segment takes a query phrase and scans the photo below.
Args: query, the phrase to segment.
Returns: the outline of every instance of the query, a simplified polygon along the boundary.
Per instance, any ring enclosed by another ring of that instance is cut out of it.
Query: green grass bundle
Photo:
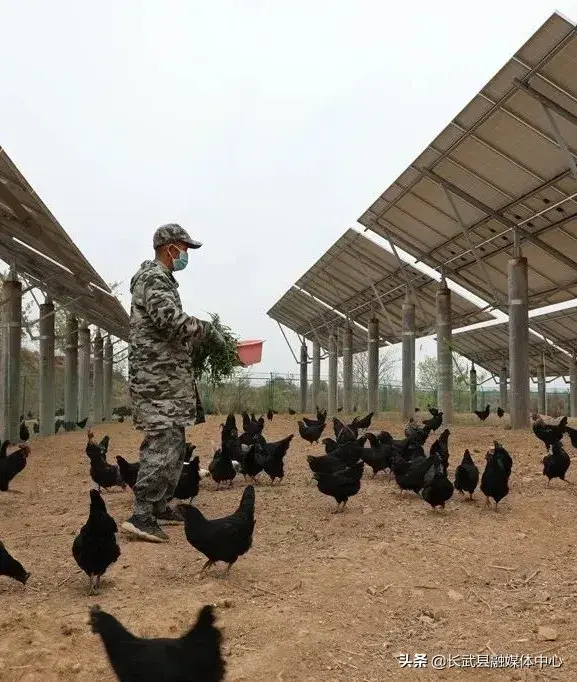
[[[230,328],[222,324],[218,315],[211,313],[211,322],[225,340],[225,344],[221,345],[210,336],[194,346],[191,355],[194,374],[196,380],[204,380],[213,384],[217,384],[230,377],[241,364],[237,352],[237,344],[238,340]]]

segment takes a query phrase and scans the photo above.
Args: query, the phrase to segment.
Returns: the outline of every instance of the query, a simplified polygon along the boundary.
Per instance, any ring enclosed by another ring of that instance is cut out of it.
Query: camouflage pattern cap
[[[201,247],[202,243],[192,239],[186,230],[176,223],[171,223],[160,226],[155,232],[153,238],[153,248],[155,248],[169,244],[179,242],[186,243],[191,249],[197,249]]]

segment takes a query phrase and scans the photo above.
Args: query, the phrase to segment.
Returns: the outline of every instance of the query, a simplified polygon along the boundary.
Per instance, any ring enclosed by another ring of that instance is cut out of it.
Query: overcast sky
[[[123,302],[128,306],[128,281],[142,260],[150,256],[153,230],[161,223],[179,221],[205,246],[191,255],[189,268],[177,275],[185,310],[202,318],[214,310],[243,338],[266,339],[263,361],[254,372],[298,371],[276,325],[265,312],[358,217],[442,129],[556,8],[570,19],[577,19],[577,0],[486,0],[480,3],[419,1],[394,3],[364,0],[252,1],[105,0],[92,4],[70,0],[0,0],[2,77],[0,89],[0,143],[106,282],[122,280]],[[434,353],[431,341],[421,351]]]

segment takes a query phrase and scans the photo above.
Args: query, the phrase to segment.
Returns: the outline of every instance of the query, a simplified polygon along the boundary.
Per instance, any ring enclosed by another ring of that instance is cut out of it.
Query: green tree
[[[438,367],[437,358],[433,356],[427,356],[417,364],[417,383],[420,388],[428,393],[435,394],[438,388]],[[469,388],[469,363],[466,359],[453,355],[453,387],[455,391],[462,391]],[[491,376],[484,370],[477,367],[477,386]]]

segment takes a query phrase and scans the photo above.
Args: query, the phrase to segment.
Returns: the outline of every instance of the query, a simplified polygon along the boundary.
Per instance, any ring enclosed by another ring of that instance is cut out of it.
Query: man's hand
[[[213,340],[217,345],[221,346],[225,345],[225,340],[223,336],[217,328],[212,324],[210,324],[207,331],[207,337]]]

